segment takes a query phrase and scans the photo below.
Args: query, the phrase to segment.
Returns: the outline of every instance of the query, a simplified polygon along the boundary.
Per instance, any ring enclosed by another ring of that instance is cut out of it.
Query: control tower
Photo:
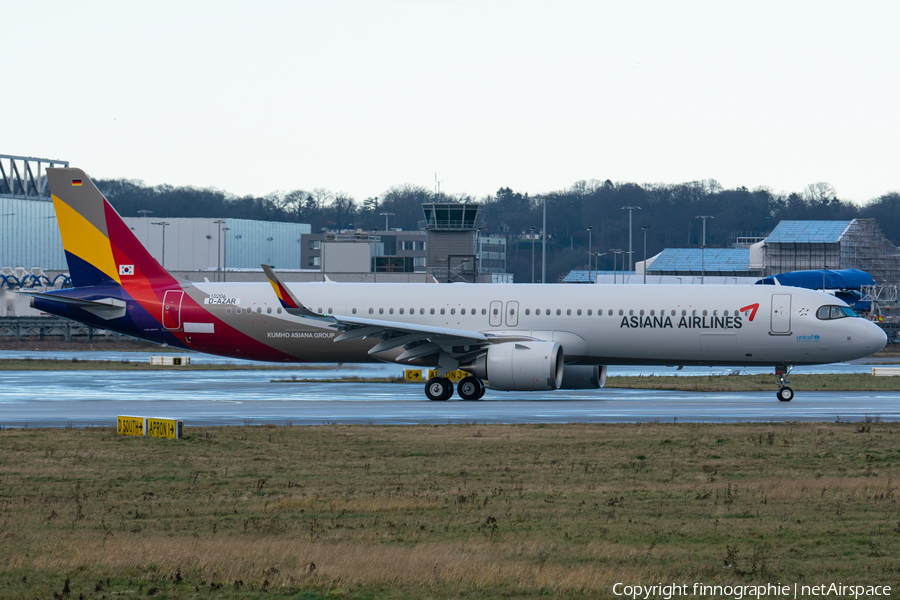
[[[476,282],[478,270],[477,239],[481,214],[481,205],[472,203],[427,203],[422,205],[425,218],[425,227],[427,234],[427,260],[428,270],[438,282]]]

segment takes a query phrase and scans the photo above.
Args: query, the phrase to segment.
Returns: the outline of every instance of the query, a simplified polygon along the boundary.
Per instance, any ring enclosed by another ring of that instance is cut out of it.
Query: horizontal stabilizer
[[[40,292],[32,292],[22,291],[17,293],[45,300],[64,304],[85,310],[99,317],[106,319],[112,319],[121,317],[126,314],[126,304],[123,300],[115,298],[104,298],[97,300],[86,300],[59,295]]]

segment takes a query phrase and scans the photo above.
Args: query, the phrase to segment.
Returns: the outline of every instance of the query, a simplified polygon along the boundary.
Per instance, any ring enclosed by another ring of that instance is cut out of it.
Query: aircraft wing
[[[341,331],[334,341],[339,342],[365,338],[380,338],[384,340],[369,350],[369,354],[375,354],[403,346],[407,350],[396,360],[401,361],[434,353],[443,350],[453,354],[452,347],[465,346],[464,352],[476,351],[488,343],[529,340],[533,338],[519,336],[512,338],[488,335],[474,331],[359,317],[320,314],[310,310],[293,294],[268,265],[261,265],[267,276],[284,310],[290,314],[320,321],[327,326]]]

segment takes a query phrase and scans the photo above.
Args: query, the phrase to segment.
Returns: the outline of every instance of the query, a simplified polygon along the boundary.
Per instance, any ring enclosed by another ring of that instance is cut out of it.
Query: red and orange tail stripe
[[[290,294],[281,283],[280,281],[272,282],[276,295],[285,308],[299,309],[300,307],[295,303]]]

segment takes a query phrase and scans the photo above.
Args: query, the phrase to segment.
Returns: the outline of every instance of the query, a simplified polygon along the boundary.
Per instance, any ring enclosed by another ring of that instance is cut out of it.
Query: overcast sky
[[[714,178],[727,188],[767,186],[774,191],[801,191],[809,182],[833,183],[840,198],[863,201],[900,188],[898,104],[899,2],[627,2],[431,1],[231,2],[223,1],[7,2],[3,8],[4,86],[0,153],[64,159],[98,178],[134,178],[152,184],[211,186],[241,195],[320,187],[348,193],[360,201],[404,182],[434,188],[436,172],[443,192],[485,196],[504,186],[534,194],[567,188],[580,179],[672,183]]]

